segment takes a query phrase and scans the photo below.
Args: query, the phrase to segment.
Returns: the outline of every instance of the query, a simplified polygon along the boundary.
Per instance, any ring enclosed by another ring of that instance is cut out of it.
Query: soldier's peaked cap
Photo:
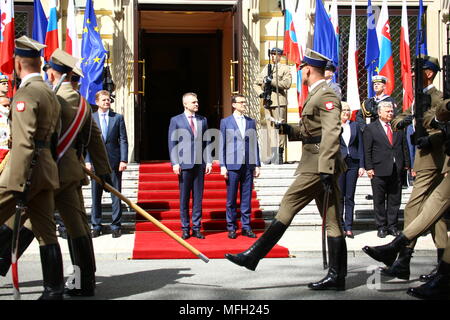
[[[73,70],[76,66],[78,59],[74,57],[66,52],[58,48],[53,52],[53,53],[49,62],[50,66],[55,70],[61,73],[67,73]]]
[[[381,75],[376,75],[372,77],[372,81],[373,83],[380,82],[384,83],[385,85],[387,82],[387,78]]]
[[[305,52],[304,59],[303,57],[302,64],[299,66],[302,67],[308,65],[315,67],[321,68],[325,68],[329,60],[327,57],[315,51],[308,48],[307,48]]]
[[[47,48],[45,47],[47,46],[34,40],[26,36],[21,36],[21,37],[15,40],[15,55],[32,58],[39,57],[43,48]]]

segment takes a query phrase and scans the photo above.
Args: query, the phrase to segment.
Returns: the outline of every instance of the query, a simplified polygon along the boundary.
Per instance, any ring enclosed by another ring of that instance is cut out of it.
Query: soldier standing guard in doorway
[[[271,48],[270,53],[271,63],[265,66],[263,70],[256,79],[255,86],[259,97],[263,99],[265,118],[267,125],[267,133],[268,137],[266,145],[266,149],[262,154],[271,156],[265,163],[268,164],[283,164],[283,157],[286,144],[286,137],[278,134],[278,131],[275,127],[275,120],[286,123],[287,119],[287,90],[291,87],[292,77],[289,66],[279,63],[284,52],[278,48]]]

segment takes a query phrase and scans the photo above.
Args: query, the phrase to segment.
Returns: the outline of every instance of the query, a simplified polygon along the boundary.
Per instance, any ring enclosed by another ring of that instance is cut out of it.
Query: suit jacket
[[[108,131],[106,136],[106,140],[104,140],[105,145],[108,155],[109,162],[112,170],[118,170],[120,162],[128,163],[128,142],[126,128],[124,119],[122,115],[115,112],[109,110],[108,115],[109,119],[108,126]],[[99,116],[98,112],[94,112],[92,116],[96,123],[99,129],[101,128]],[[87,162],[91,162],[91,156],[89,152],[86,159]]]
[[[352,159],[359,160],[359,168],[365,168],[364,157],[364,152],[363,137],[358,123],[354,121],[350,121],[350,130],[351,134],[350,136],[349,145],[347,146],[342,137],[342,133],[340,136],[340,149],[343,160],[349,155]]]
[[[376,176],[391,176],[393,169],[394,159],[395,157],[395,165],[397,166],[398,172],[406,167],[410,167],[409,153],[407,149],[406,139],[403,131],[393,131],[393,145],[391,145],[384,130],[379,120],[378,120],[367,125],[363,133],[365,156],[365,169],[368,170],[374,169]]]
[[[340,111],[341,113],[341,101],[333,90],[325,81],[319,84],[310,92],[304,104],[302,114],[302,119],[299,126],[293,126],[288,138],[293,141],[308,138],[321,136],[321,142],[316,144],[310,144],[302,143],[302,155],[295,174],[310,173],[327,173],[331,174],[335,173],[340,174],[345,170],[345,165],[342,161],[339,148],[339,138],[341,130]]]
[[[171,118],[168,133],[168,147],[172,166],[177,164],[180,165],[181,169],[189,169],[193,168],[195,164],[200,164],[205,165],[206,163],[203,157],[203,152],[207,146],[207,142],[204,138],[205,133],[208,128],[207,119],[200,115],[196,114],[195,116],[197,133],[194,135],[187,118],[184,112]],[[212,160],[207,152],[207,162],[211,164]]]
[[[16,93],[11,104],[12,121],[11,122],[11,136],[13,143],[10,152],[10,159],[0,177],[0,189],[6,188],[9,191],[14,191],[23,192],[29,175],[31,162],[35,149],[35,141],[42,141],[50,145],[51,136],[54,132],[59,130],[59,123],[61,107],[55,94],[44,82],[40,74],[36,75],[24,81]],[[30,190],[29,191],[30,197],[35,194],[38,190],[44,190],[57,189],[59,185],[58,170],[56,162],[53,158],[49,147],[41,148],[37,162],[32,171]]]
[[[220,133],[221,131],[220,140],[219,159],[221,167],[225,166],[229,170],[239,170],[243,164],[248,165],[252,168],[256,167],[260,167],[259,151],[255,120],[245,116],[245,137],[242,136],[237,123],[233,115],[232,115],[221,120],[220,125]]]
[[[85,145],[91,157],[97,175],[101,175],[111,173],[108,157],[101,135],[101,132],[96,123],[92,119],[91,107],[88,104],[86,117],[84,118],[78,133],[78,138],[80,138],[87,144]],[[64,82],[60,88],[57,94],[58,99],[61,105],[61,135],[64,134],[72,123],[78,111],[80,102],[80,94],[73,89],[70,82]],[[81,164],[75,148],[76,138],[75,141],[69,149],[64,154],[58,163],[59,175],[61,186],[67,183],[84,180],[86,176],[80,164]]]

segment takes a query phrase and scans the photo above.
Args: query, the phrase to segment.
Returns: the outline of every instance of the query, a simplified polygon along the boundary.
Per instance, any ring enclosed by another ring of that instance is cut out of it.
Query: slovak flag
[[[77,58],[81,58],[80,52],[80,48],[77,31],[76,27],[75,10],[74,0],[69,0],[67,12],[67,21],[66,40],[66,44],[65,51],[73,56]]]
[[[58,40],[57,17],[57,7],[56,0],[50,0],[50,10],[45,41],[46,48],[44,48],[44,57],[45,61],[50,61],[50,58],[54,51],[59,47]]]
[[[0,42],[0,71],[5,74],[11,79],[14,69],[14,62],[13,57],[15,44],[14,43],[15,36],[14,17],[14,5],[12,0],[0,0],[1,25]]]
[[[379,65],[379,75],[385,76],[387,79],[385,94],[391,95],[394,89],[395,84],[394,75],[394,66],[392,53],[391,38],[389,18],[388,11],[387,0],[383,0],[383,2],[377,25],[377,32],[379,48],[380,52]]]
[[[283,52],[288,60],[296,64],[300,64],[301,60],[300,57],[300,53],[297,40],[293,19],[293,13],[295,9],[295,3],[292,9],[292,0],[288,0],[286,4],[285,17],[284,43],[283,44]]]
[[[287,48],[286,55],[288,59],[296,64],[297,82],[297,94],[299,115],[301,118],[302,108],[308,94],[308,87],[302,84],[302,80],[301,71],[299,67],[303,58],[306,47],[307,31],[304,21],[306,20],[306,10],[304,1],[299,1],[296,9],[296,0],[286,0],[285,21],[287,26],[289,19],[290,21],[289,26],[290,26],[288,30],[293,30],[289,32],[289,39],[295,39],[296,43],[295,45],[291,45],[285,41],[283,51]],[[295,50],[298,52],[290,52],[290,50]],[[286,32],[287,27],[285,27]]]
[[[409,40],[408,21],[406,0],[403,0],[402,5],[401,27],[400,40],[400,51],[401,71],[401,75],[403,86],[403,101],[402,110],[404,111],[411,107],[414,99],[414,94],[412,84],[412,73],[411,68],[410,47]]]
[[[339,59],[339,53],[340,35],[338,19],[338,11],[337,0],[333,0],[329,11],[330,20],[332,24],[334,29],[337,46],[337,56]],[[338,75],[339,71],[339,63],[335,66],[337,71],[334,73],[333,78],[333,82],[337,82]]]

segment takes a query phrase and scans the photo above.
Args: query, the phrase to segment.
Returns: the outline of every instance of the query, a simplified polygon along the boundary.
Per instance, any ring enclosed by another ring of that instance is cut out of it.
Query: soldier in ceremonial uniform
[[[394,112],[396,112],[396,105],[394,99],[390,96],[384,93],[386,86],[387,81],[388,81],[386,77],[380,75],[372,76],[373,87],[375,92],[375,96],[367,99],[362,103],[361,108],[357,113],[356,118],[359,124],[362,131],[364,131],[365,126],[378,119],[378,102],[385,101],[392,102],[394,106]]]
[[[443,145],[444,145],[445,136],[436,123],[435,116],[436,110],[443,100],[443,94],[433,85],[433,81],[440,69],[438,58],[427,56],[423,56],[424,61],[422,73],[424,82],[423,84],[424,92],[431,96],[431,106],[428,110],[424,110],[424,116],[423,125],[427,132],[427,135],[418,139],[414,165],[413,168],[416,174],[412,192],[404,210],[404,229],[417,217],[425,201],[437,185],[439,185],[443,178],[442,169],[445,157]],[[413,241],[401,251],[397,259],[392,266],[382,270],[382,274],[393,277],[408,280],[410,275],[410,260],[412,256],[416,241]],[[437,249],[437,258],[439,263],[448,240],[447,229],[447,225],[444,219],[440,219],[430,228],[433,239]],[[392,128],[399,130],[403,129],[412,123],[412,110],[408,109],[395,118],[392,122]],[[427,281],[435,274],[436,270],[434,270],[428,275],[423,275],[418,278],[422,281]]]
[[[8,76],[4,75],[5,74],[0,73],[0,97],[7,97],[7,94],[9,90],[9,81]]]
[[[12,116],[11,135],[13,143],[10,152],[10,159],[0,177],[0,223],[2,224],[14,214],[16,205],[26,205],[26,212],[33,224],[35,233],[39,243],[43,275],[44,291],[39,299],[62,299],[64,286],[62,257],[60,247],[57,240],[54,218],[54,190],[59,187],[58,171],[56,162],[52,154],[52,148],[57,147],[52,144],[54,133],[58,131],[61,107],[55,95],[44,82],[40,74],[40,52],[45,46],[23,35],[15,41],[15,50],[14,65],[17,76],[22,80],[11,105]]]
[[[345,279],[347,271],[347,250],[338,212],[339,192],[337,181],[339,174],[346,168],[340,156],[339,139],[341,128],[340,116],[341,102],[335,93],[327,84],[324,78],[325,67],[328,59],[317,52],[307,49],[301,68],[303,84],[309,86],[309,94],[303,107],[302,118],[299,126],[292,127],[285,123],[280,124],[280,128],[284,134],[288,134],[290,140],[302,140],[302,157],[296,172],[297,177],[287,191],[282,200],[277,214],[269,227],[259,239],[247,250],[236,255],[232,254],[225,254],[226,258],[232,262],[251,270],[255,270],[258,263],[272,248],[279,240],[290,224],[295,215],[314,199],[322,216],[326,207],[326,226],[330,265],[328,273],[322,280],[308,285],[309,288],[316,290],[345,290]],[[324,204],[324,195],[330,191],[328,203]]]
[[[376,260],[384,263],[388,266],[394,262],[399,252],[427,230],[443,216],[450,206],[450,138],[447,134],[445,144],[444,142],[446,155],[442,171],[444,177],[439,185],[432,192],[423,205],[418,216],[404,229],[402,233],[391,242],[385,245],[373,247],[367,246],[363,248],[363,251]],[[422,285],[418,287],[408,289],[407,294],[423,299],[447,299],[450,295],[450,241],[448,240],[436,273],[432,278]],[[436,119],[447,124],[450,120],[450,99],[442,102],[436,111]]]
[[[287,122],[287,106],[288,102],[287,97],[287,92],[291,85],[292,81],[292,77],[290,67],[280,62],[283,51],[278,48],[272,48],[270,52],[272,76],[268,76],[268,71],[269,65],[266,65],[263,70],[258,76],[255,83],[256,84],[255,88],[259,96],[262,97],[265,85],[269,83],[272,87],[271,100],[272,102],[270,106],[265,106],[265,118],[267,125],[267,133],[268,137],[266,150],[262,153],[265,155],[270,155],[270,157],[265,163],[283,164],[283,157],[286,144],[286,137],[278,135],[278,131],[275,127],[275,121]],[[278,88],[278,97],[277,94],[277,86]]]
[[[325,69],[325,79],[327,83],[335,92],[339,99],[342,99],[342,92],[341,88],[339,84],[333,81],[333,77],[336,71],[336,68],[332,61],[329,61]]]
[[[63,74],[67,74],[66,80],[61,85],[57,93],[58,99],[61,105],[61,133],[57,147],[60,188],[55,191],[55,205],[67,229],[69,247],[73,265],[80,267],[80,282],[81,288],[66,288],[65,293],[69,295],[86,296],[93,296],[95,288],[95,261],[90,230],[84,206],[82,191],[82,184],[87,184],[88,180],[82,169],[84,162],[83,155],[85,147],[89,150],[96,169],[96,173],[106,181],[111,173],[106,151],[99,128],[91,118],[91,108],[87,101],[72,87],[71,78],[77,59],[57,48],[51,58],[47,72],[49,81],[55,86],[58,84]],[[28,222],[20,231],[19,240],[19,250],[21,254],[27,248],[33,239],[33,233],[29,229],[35,230]],[[9,254],[2,254],[0,269],[4,272],[10,266],[6,264]]]

